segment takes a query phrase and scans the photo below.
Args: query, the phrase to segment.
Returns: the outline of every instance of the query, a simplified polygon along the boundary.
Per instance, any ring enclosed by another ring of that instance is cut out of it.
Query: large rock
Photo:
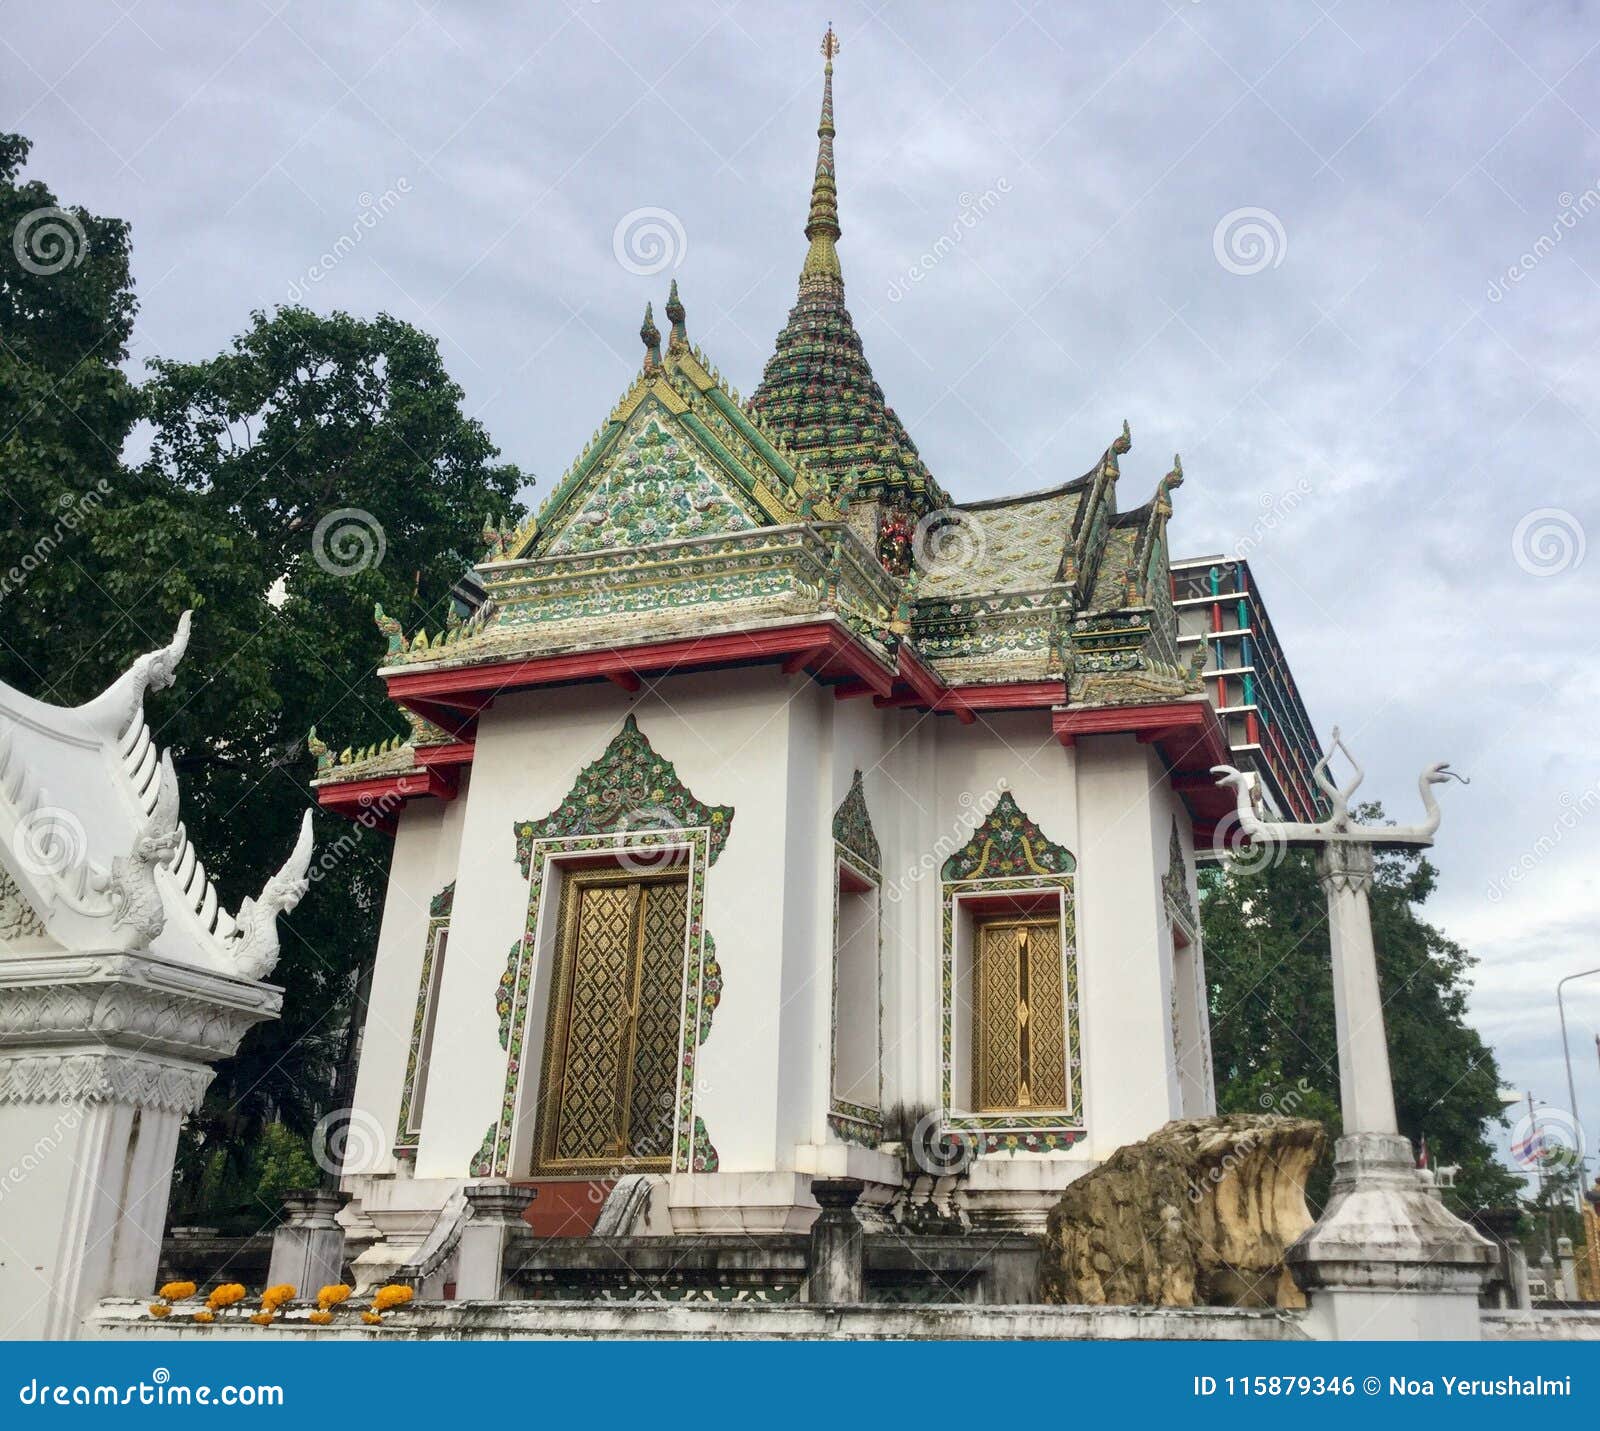
[[[1041,1297],[1046,1303],[1177,1306],[1304,1306],[1303,1299],[1284,1269],[1284,1249],[1312,1222],[1304,1197],[1306,1179],[1324,1149],[1326,1136],[1317,1121],[1267,1115],[1231,1116],[1170,1122],[1148,1140],[1122,1148],[1097,1169],[1070,1184],[1050,1214],[1041,1259]]]

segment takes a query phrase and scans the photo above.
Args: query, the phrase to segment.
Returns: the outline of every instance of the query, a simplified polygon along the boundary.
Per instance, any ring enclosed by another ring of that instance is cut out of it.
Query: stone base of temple
[[[745,1302],[546,1302],[440,1303],[415,1302],[377,1327],[367,1327],[353,1313],[331,1326],[311,1326],[308,1307],[291,1309],[275,1324],[272,1334],[320,1341],[400,1338],[404,1340],[769,1340],[1228,1341],[1311,1342],[1306,1314],[1232,1309],[1180,1309],[1059,1306],[917,1306],[872,1304],[841,1306]],[[206,1327],[174,1317],[157,1322],[142,1302],[120,1299],[100,1302],[84,1334],[106,1340],[176,1340],[262,1338],[243,1313],[224,1313]],[[1484,1314],[1480,1329],[1483,1340],[1600,1341],[1600,1312]]]

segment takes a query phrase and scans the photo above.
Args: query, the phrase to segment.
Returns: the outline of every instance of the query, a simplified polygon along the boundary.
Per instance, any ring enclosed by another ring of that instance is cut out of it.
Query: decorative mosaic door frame
[[[507,1055],[501,1107],[469,1169],[473,1177],[512,1176],[511,1157],[521,1131],[521,1114],[536,1116],[522,1083],[543,921],[555,919],[555,900],[548,898],[557,864],[607,857],[643,870],[688,857],[688,908],[680,1008],[682,1054],[678,1073],[672,1171],[716,1172],[719,1158],[694,1107],[694,1077],[698,1049],[708,1036],[723,984],[713,941],[703,922],[705,874],[721,853],[732,824],[732,807],[703,805],[683,786],[670,762],[656,754],[630,714],[605,752],[583,771],[559,807],[541,820],[515,823],[516,857],[529,882],[524,929],[511,948],[495,996],[500,1045]]]
[[[1068,850],[1049,841],[1017,805],[1010,793],[1004,792],[982,824],[942,868],[941,1031],[941,1090],[945,1128],[964,1136],[979,1153],[1052,1152],[1066,1149],[1085,1137],[1075,918],[1075,860]],[[976,897],[1017,896],[1038,898],[1042,894],[1055,896],[1060,918],[1069,1108],[1035,1114],[957,1112],[955,1099],[956,935],[959,904]]]
[[[883,983],[882,930],[883,924],[881,851],[865,801],[862,771],[855,769],[850,790],[833,817],[834,859],[832,870],[833,904],[831,965],[829,1100],[828,1126],[842,1140],[876,1148],[884,1139],[883,1090]],[[838,1098],[836,1094],[839,1033],[839,947],[841,896],[838,872],[842,864],[874,890],[873,953],[877,1010],[875,1025],[878,1107],[869,1107]]]

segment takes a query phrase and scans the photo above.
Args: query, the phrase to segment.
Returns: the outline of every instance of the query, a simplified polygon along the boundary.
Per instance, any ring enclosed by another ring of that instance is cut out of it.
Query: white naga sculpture
[[[1421,825],[1370,827],[1354,824],[1349,813],[1349,800],[1364,780],[1364,772],[1342,740],[1337,726],[1333,727],[1331,748],[1314,766],[1313,780],[1329,799],[1333,814],[1326,820],[1317,823],[1269,822],[1262,820],[1256,807],[1257,796],[1252,779],[1233,766],[1222,765],[1211,768],[1221,785],[1234,788],[1240,829],[1249,837],[1289,846],[1320,846],[1333,842],[1363,844],[1373,848],[1430,847],[1440,824],[1441,811],[1430,787],[1453,779],[1469,785],[1469,778],[1452,770],[1448,762],[1438,762],[1423,771],[1417,783],[1427,817]],[[1343,787],[1334,786],[1328,770],[1335,753],[1342,753],[1355,771],[1352,779]]]
[[[1426,849],[1440,826],[1440,811],[1431,787],[1451,779],[1469,782],[1443,762],[1428,767],[1418,781],[1427,818],[1415,826],[1364,826],[1352,820],[1348,806],[1364,774],[1334,728],[1329,752],[1314,766],[1314,780],[1330,801],[1330,817],[1313,823],[1266,821],[1255,806],[1251,781],[1233,766],[1215,766],[1212,772],[1235,791],[1239,827],[1253,842],[1316,849],[1318,878],[1327,896],[1343,1130],[1336,1145],[1333,1195],[1320,1220],[1288,1249],[1287,1259],[1301,1285],[1312,1292],[1313,1312],[1328,1336],[1351,1337],[1477,1336],[1476,1296],[1494,1252],[1490,1244],[1444,1208],[1430,1175],[1418,1175],[1409,1140],[1399,1135],[1369,905],[1376,849]],[[1344,754],[1355,774],[1343,787],[1334,785],[1327,770],[1335,752]]]
[[[227,913],[181,822],[179,784],[170,755],[160,750],[142,711],[145,693],[172,686],[189,639],[191,616],[185,613],[170,644],[141,657],[98,698],[77,707],[51,706],[0,683],[0,1215],[8,1245],[27,1254],[0,1256],[0,1337],[81,1336],[94,1300],[109,1294],[148,1295],[155,1275],[180,1122],[199,1105],[217,1060],[234,1053],[249,1026],[278,1014],[282,991],[262,982],[278,960],[277,915],[293,909],[308,887],[312,820],[308,809],[289,860],[235,916]]]

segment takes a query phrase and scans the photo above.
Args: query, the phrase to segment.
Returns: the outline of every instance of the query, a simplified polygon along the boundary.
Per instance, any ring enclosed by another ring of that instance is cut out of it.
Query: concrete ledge
[[[1485,1341],[1555,1341],[1600,1340],[1600,1311],[1505,1311],[1501,1312],[1484,1312],[1481,1319],[1481,1335]]]
[[[795,1304],[679,1302],[415,1303],[374,1329],[363,1325],[356,1309],[343,1309],[334,1325],[317,1328],[305,1320],[310,1308],[297,1305],[269,1329],[250,1325],[247,1312],[225,1311],[209,1327],[184,1320],[181,1310],[164,1322],[150,1317],[143,1302],[119,1299],[100,1302],[90,1322],[89,1335],[101,1339],[293,1338],[297,1340],[431,1339],[454,1340],[576,1339],[713,1340],[1176,1340],[1305,1341],[1298,1315],[1255,1310],[1002,1306],[905,1306],[893,1305],[811,1306]]]

